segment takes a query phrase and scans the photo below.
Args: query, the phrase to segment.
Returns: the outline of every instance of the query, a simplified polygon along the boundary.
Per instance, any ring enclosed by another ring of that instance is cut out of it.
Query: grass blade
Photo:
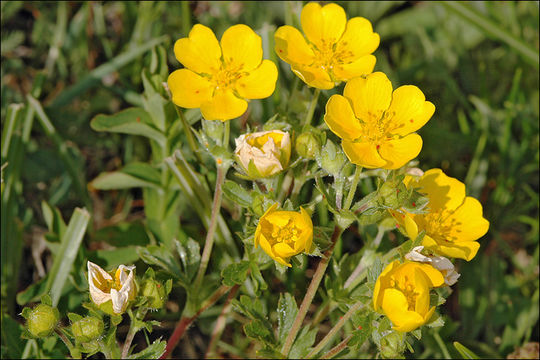
[[[479,359],[479,357],[473,352],[472,351],[461,344],[459,342],[455,341],[453,344],[457,351],[462,355],[464,359]]]
[[[90,215],[86,209],[76,208],[69,222],[64,235],[61,240],[61,246],[52,266],[46,288],[48,293],[50,291],[53,306],[57,305],[66,280],[71,270],[74,261],[77,254],[89,221]]]

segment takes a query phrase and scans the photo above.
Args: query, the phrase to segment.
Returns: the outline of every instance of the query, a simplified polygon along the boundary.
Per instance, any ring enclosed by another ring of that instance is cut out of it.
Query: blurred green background
[[[101,229],[115,222],[114,216],[133,222],[143,219],[137,191],[98,192],[86,185],[102,172],[115,170],[132,159],[147,160],[150,149],[139,137],[96,133],[88,124],[97,113],[110,114],[141,103],[141,70],[151,62],[151,46],[160,43],[167,50],[169,73],[180,67],[171,48],[175,40],[188,34],[192,24],[201,23],[211,27],[219,38],[226,28],[239,22],[251,26],[263,39],[265,56],[279,63],[280,74],[276,95],[253,106],[251,123],[262,123],[272,116],[276,102],[285,97],[295,78],[286,64],[278,60],[271,47],[274,30],[286,23],[298,26],[302,2],[40,2],[1,2],[1,78],[2,164],[9,163],[3,170],[2,219],[2,313],[10,313],[10,320],[2,321],[2,330],[10,329],[22,307],[14,295],[44,277],[51,263],[51,253],[43,239],[46,228],[41,202],[58,207],[66,220],[77,206],[91,209],[93,226],[82,246],[89,252],[103,248]],[[416,84],[437,108],[432,120],[419,131],[425,144],[418,158],[422,170],[437,167],[466,183],[468,195],[478,198],[491,225],[488,234],[482,238],[480,252],[471,262],[458,261],[461,277],[447,303],[440,310],[448,320],[439,335],[447,345],[457,340],[483,357],[505,357],[528,342],[539,342],[539,58],[539,6],[537,1],[463,2],[388,1],[384,2],[336,2],[344,7],[349,17],[362,16],[370,20],[381,38],[375,70],[385,72],[395,85]],[[415,344],[414,358],[441,357],[445,355],[434,336],[426,336]],[[41,103],[51,122],[27,119],[28,93]],[[12,343],[2,331],[2,356],[19,354]],[[333,93],[323,91],[313,123],[320,123],[326,99]],[[136,261],[136,253],[124,257]],[[124,234],[126,241],[136,241]],[[459,356],[449,347],[452,356]]]

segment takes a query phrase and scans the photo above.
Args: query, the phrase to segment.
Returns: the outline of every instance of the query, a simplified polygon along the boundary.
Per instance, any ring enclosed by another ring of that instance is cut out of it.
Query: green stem
[[[230,130],[230,121],[226,121],[224,124],[224,134],[222,146],[226,149],[228,149],[229,144]]]
[[[227,316],[232,306],[231,301],[236,295],[240,287],[234,287],[229,293],[225,302],[222,310],[215,324],[207,350],[205,357],[206,360],[210,357],[215,358],[214,350],[221,336],[226,325]]]
[[[335,245],[342,231],[339,226],[335,225],[333,234],[331,240],[331,244],[329,249],[325,251],[321,260],[312,279],[290,331],[286,339],[281,352],[287,358],[299,330],[316,293],[332,256]]]
[[[222,163],[221,159],[216,159],[217,167],[217,175],[213,202],[212,206],[210,223],[209,225],[199,269],[193,287],[195,293],[196,295],[207,268],[213,245],[218,216],[220,212],[222,196],[222,187],[228,167]]]
[[[350,334],[352,335],[347,336],[341,343],[337,345],[326,353],[325,355],[320,358],[322,359],[330,359],[334,356],[340,352],[345,348],[352,337],[354,335]]]
[[[188,37],[189,32],[191,28],[191,15],[189,5],[189,1],[181,1],[182,19],[182,28],[184,37]]]
[[[308,352],[307,358],[310,358],[314,356],[323,349],[323,348],[334,336],[345,324],[354,313],[358,311],[360,308],[364,306],[364,302],[357,302],[348,310],[346,314],[344,314],[336,324],[319,343],[315,346],[309,354]]]
[[[197,143],[196,145],[195,139],[190,126],[187,121],[184,115],[182,110],[175,104],[175,108],[178,115],[182,123],[183,128],[187,138],[189,147],[196,157],[199,162],[199,163],[203,163],[202,157],[201,156],[197,148]]]
[[[349,209],[352,203],[358,184],[363,167],[358,165],[357,164],[355,172],[348,195],[345,201],[344,207],[343,208],[347,210]]]
[[[320,92],[320,89],[316,88],[314,92],[305,120],[304,124],[304,128],[310,124],[312,120],[317,103]]]
[[[434,332],[433,335],[435,340],[441,349],[441,350],[443,353],[444,358],[448,359],[452,358],[451,357],[446,346],[442,340],[438,332]]]
[[[140,327],[134,325],[136,323],[133,318],[132,320],[131,318],[130,327],[122,350],[122,354],[121,358],[125,360],[128,356],[129,351],[130,347],[135,335],[140,329]],[[145,308],[140,308],[137,312],[135,319],[139,318],[137,319],[143,320],[146,315],[148,308],[144,307]]]

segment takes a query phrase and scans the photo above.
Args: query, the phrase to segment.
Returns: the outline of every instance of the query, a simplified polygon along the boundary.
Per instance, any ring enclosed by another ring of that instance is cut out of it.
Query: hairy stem
[[[124,359],[128,357],[129,350],[130,348],[135,335],[140,329],[139,327],[135,326],[135,321],[132,319],[129,330],[124,343],[122,351],[122,359]],[[135,316],[135,318],[140,318],[138,319],[143,320],[146,315],[148,308],[140,308],[140,309]]]
[[[337,345],[326,353],[325,355],[320,358],[322,359],[330,359],[334,356],[338,354],[340,352],[345,348],[352,337],[352,333],[351,335],[347,336],[341,343]]]
[[[362,170],[362,166],[357,165],[353,179],[343,208],[348,210],[350,207],[354,198],[354,197],[358,184]]]
[[[211,339],[209,344],[205,355],[205,359],[208,359],[210,357],[215,357],[214,350],[222,334],[225,327],[226,323],[227,316],[232,306],[230,302],[236,295],[238,291],[239,287],[235,286],[229,293],[225,302],[222,310],[217,320],[214,328],[212,332]]]
[[[332,235],[330,248],[326,250],[318,266],[306,293],[296,317],[282,349],[281,353],[287,357],[305,317],[319,286],[331,258],[336,243],[342,231],[339,226],[335,225],[333,235]]]
[[[364,306],[363,302],[357,302],[348,310],[346,314],[344,314],[336,324],[319,343],[312,350],[307,356],[308,359],[312,357],[322,350],[322,349],[345,324],[354,313],[358,311],[362,307]]]
[[[175,328],[173,333],[169,339],[167,343],[166,349],[164,353],[161,357],[161,359],[165,359],[169,357],[171,353],[176,346],[191,323],[203,312],[211,306],[228,291],[239,287],[239,284],[232,287],[223,285],[217,290],[206,300],[202,303],[200,307],[193,316],[187,317],[183,316],[177,324]]]
[[[306,117],[304,123],[304,127],[308,126],[311,123],[314,113],[318,100],[319,95],[320,93],[320,89],[315,89]]]

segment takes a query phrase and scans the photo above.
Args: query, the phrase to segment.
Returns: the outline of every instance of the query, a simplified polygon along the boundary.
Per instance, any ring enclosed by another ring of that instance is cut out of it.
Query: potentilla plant
[[[148,311],[162,308],[172,288],[183,310],[169,339],[150,344],[143,357],[170,357],[192,323],[206,310],[224,299],[203,356],[216,357],[225,327],[242,323],[242,335],[256,343],[239,351],[265,358],[338,358],[348,353],[400,359],[422,335],[422,329],[445,326],[438,310],[460,276],[451,258],[472,261],[489,226],[476,199],[466,196],[465,185],[435,168],[422,173],[416,160],[422,148],[422,138],[416,133],[429,121],[434,121],[437,99],[428,100],[417,86],[392,84],[384,73],[376,70],[375,52],[381,40],[368,19],[361,17],[348,18],[341,6],[331,3],[323,6],[313,2],[305,5],[300,16],[302,31],[286,24],[274,31],[274,52],[305,86],[313,89],[312,100],[297,112],[298,87],[280,91],[291,96],[274,97],[283,103],[270,119],[252,118],[251,103],[273,96],[278,80],[278,65],[264,56],[261,36],[244,23],[226,28],[219,42],[213,30],[199,23],[170,49],[155,48],[150,66],[142,72],[144,90],[141,105],[110,116],[99,115],[90,123],[94,130],[139,135],[148,138],[152,156],[148,163],[132,162],[115,172],[100,175],[90,185],[101,190],[142,187],[146,230],[154,244],[137,248],[141,260],[158,269],[171,280],[164,283],[157,280],[152,269],[137,281],[134,266],[121,265],[111,273],[88,261],[89,315],[67,314],[71,322],[69,330],[58,326],[59,316],[47,302],[22,312],[27,320],[28,336],[41,337],[57,333],[75,356],[101,351],[108,357],[133,357],[131,343],[138,330],[150,331],[157,323],[145,319]],[[205,229],[199,238],[180,222],[182,197]],[[344,240],[354,226],[359,228],[364,248],[354,253],[343,253]],[[132,323],[120,349],[116,343],[116,328],[126,312]],[[402,234],[405,241],[393,247],[385,243],[384,234],[392,229]],[[183,68],[167,73],[166,52],[172,52]],[[359,192],[361,181],[375,185],[371,192]],[[377,236],[368,235],[368,227],[377,229]],[[228,322],[231,312],[241,314]],[[313,312],[314,299],[319,302]]]

